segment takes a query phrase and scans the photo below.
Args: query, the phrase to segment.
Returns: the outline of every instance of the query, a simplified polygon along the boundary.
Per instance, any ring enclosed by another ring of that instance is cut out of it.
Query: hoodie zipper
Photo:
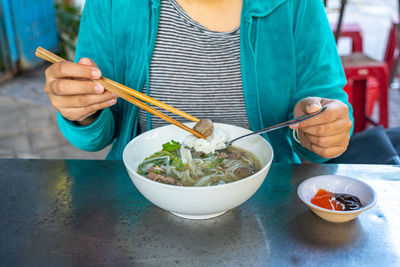
[[[149,49],[147,54],[146,67],[146,95],[148,95],[149,97],[150,91],[150,68],[152,56],[154,52],[155,45],[159,23],[160,13],[160,4],[159,2],[155,3],[153,1],[151,11],[150,17],[151,15],[150,23],[149,27],[147,27],[148,30],[147,35],[149,38],[148,45]],[[147,111],[147,130],[151,130],[152,126],[151,118],[151,114]]]
[[[259,26],[259,19],[256,19],[255,28],[255,36],[254,47],[250,45],[252,53],[254,60],[253,59],[254,65],[254,69],[257,69],[257,58],[258,46]],[[261,129],[265,128],[262,117],[261,106],[261,101],[259,96],[258,81],[258,75],[256,74],[254,75],[255,83],[256,94],[257,108],[258,116]],[[249,41],[251,41],[251,29],[249,32]],[[254,22],[254,17],[253,20]]]
[[[256,64],[256,45],[253,46],[252,37],[254,18],[250,16],[250,18],[244,20],[245,24],[245,29],[242,31],[244,35],[241,44],[244,47],[241,47],[241,54],[242,80],[244,92],[246,99],[246,108],[248,113],[249,121],[252,130],[257,130],[262,129],[263,125],[262,118],[260,110],[260,102],[257,83]],[[257,112],[257,115],[251,115],[255,113],[253,112]],[[257,23],[256,28],[257,30]]]

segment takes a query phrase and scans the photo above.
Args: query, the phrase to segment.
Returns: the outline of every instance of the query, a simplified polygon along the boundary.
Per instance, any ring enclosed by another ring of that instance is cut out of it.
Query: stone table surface
[[[267,178],[260,188],[247,202],[217,218],[197,221],[182,219],[151,204],[134,187],[121,161],[71,160],[42,160],[0,159],[0,259],[2,266],[93,266],[106,265],[129,266],[133,265],[148,266],[277,266],[295,265],[302,266],[400,266],[400,167],[383,165],[327,165],[305,164],[297,165],[273,164]],[[324,221],[315,215],[298,198],[296,190],[299,183],[309,177],[323,174],[340,174],[362,179],[376,190],[378,198],[377,204],[354,220],[346,223],[337,224]]]

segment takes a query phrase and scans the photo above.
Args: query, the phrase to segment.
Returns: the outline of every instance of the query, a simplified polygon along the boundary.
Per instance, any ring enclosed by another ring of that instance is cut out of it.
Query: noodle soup
[[[271,165],[273,158],[273,151],[271,146],[266,139],[258,135],[254,135],[239,141],[235,144],[235,148],[239,147],[251,152],[257,159],[261,165],[261,169],[254,174],[243,179],[223,185],[209,186],[177,186],[165,184],[151,180],[144,174],[138,174],[138,166],[157,151],[166,150],[162,145],[169,141],[170,145],[175,145],[171,140],[175,140],[183,143],[186,147],[190,147],[184,142],[188,134],[185,130],[179,129],[174,125],[167,125],[150,130],[136,137],[128,143],[124,150],[123,157],[123,162],[132,181],[137,190],[150,202],[155,205],[180,217],[191,219],[206,219],[218,216],[229,210],[234,208],[240,205],[246,201],[258,190],[265,180]],[[236,126],[220,123],[215,123],[214,133],[217,128],[226,134],[226,142],[244,134],[252,133],[250,130]],[[167,162],[170,166],[175,164],[179,166],[179,161],[172,162]],[[189,127],[193,127],[194,123],[185,123]],[[217,151],[221,152],[222,148],[216,148],[213,153]],[[183,158],[187,158],[187,156],[182,156],[182,165],[188,164],[183,162]],[[192,148],[199,150],[196,144]],[[195,158],[199,155],[193,153]],[[140,169],[144,171],[143,164]]]
[[[230,183],[247,177],[259,171],[261,167],[259,160],[252,153],[237,147],[230,147],[226,149],[218,150],[207,154],[203,152],[198,152],[193,149],[185,148],[172,139],[170,142],[163,144],[163,149],[146,158],[138,167],[137,173],[151,180],[167,184],[182,186],[209,186]]]

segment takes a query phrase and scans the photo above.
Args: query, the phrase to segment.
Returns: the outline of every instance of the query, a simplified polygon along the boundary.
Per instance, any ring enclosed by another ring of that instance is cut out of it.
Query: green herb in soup
[[[208,186],[228,183],[245,178],[259,171],[261,166],[258,159],[251,153],[240,148],[232,147],[207,154],[183,147],[177,142],[173,140],[162,145],[163,149],[146,158],[138,167],[137,172],[151,180],[167,184],[186,186]]]

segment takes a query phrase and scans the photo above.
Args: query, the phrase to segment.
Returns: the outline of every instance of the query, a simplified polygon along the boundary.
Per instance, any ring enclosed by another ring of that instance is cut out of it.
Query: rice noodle
[[[180,152],[183,164],[186,164],[192,161],[192,158],[190,150],[185,148],[185,147],[182,146],[180,149]]]
[[[191,148],[198,152],[202,152],[206,154],[214,153],[217,150],[225,149],[226,147],[227,138],[225,133],[219,129],[215,128],[212,134],[206,139],[199,138],[193,135],[190,135],[186,137],[183,141],[183,143],[186,147]]]
[[[194,186],[200,186],[206,183],[208,180],[213,178],[214,177],[216,173],[211,173],[213,174],[210,174],[206,176],[205,176],[198,181]]]
[[[143,163],[153,162],[157,160],[164,159],[165,159],[166,162],[169,163],[167,162],[171,159],[167,156],[160,156],[158,157],[153,157],[143,161]]]
[[[248,155],[244,155],[242,159],[244,161],[250,165],[252,165],[254,162],[254,160],[248,157],[245,157]]]

